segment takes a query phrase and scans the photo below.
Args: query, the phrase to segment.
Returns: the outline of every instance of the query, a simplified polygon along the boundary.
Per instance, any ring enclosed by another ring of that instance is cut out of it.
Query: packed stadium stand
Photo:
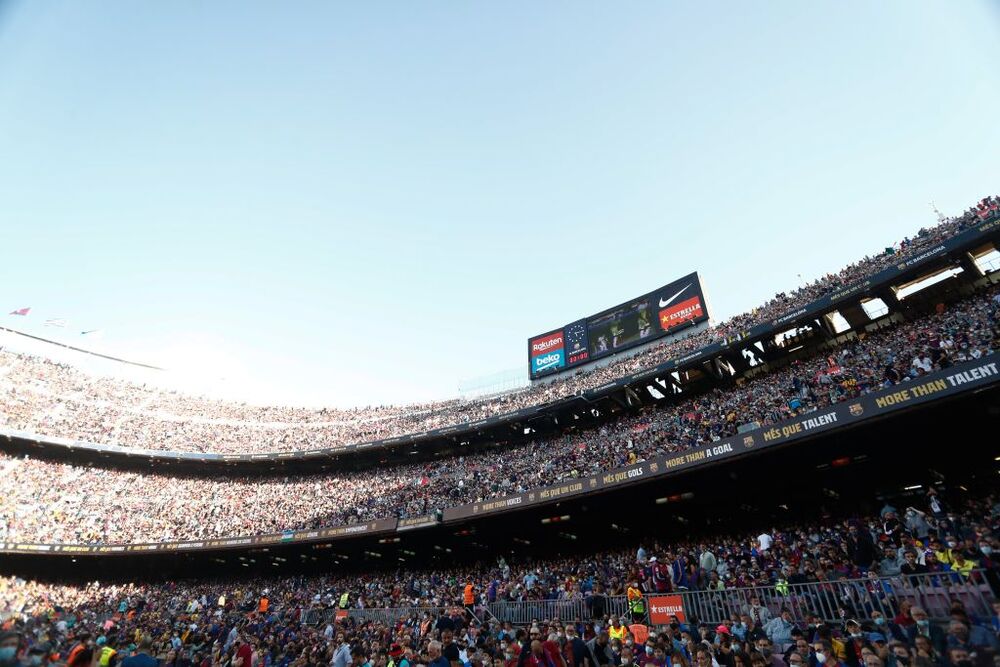
[[[422,516],[451,506],[484,501],[581,478],[653,458],[679,453],[736,435],[738,425],[752,421],[764,427],[848,401],[885,387],[920,379],[927,374],[992,355],[1000,338],[998,287],[994,287],[927,316],[858,337],[770,373],[760,373],[742,383],[612,421],[595,430],[431,462],[312,475],[225,478],[186,477],[91,468],[10,456],[0,457],[0,472],[12,487],[0,501],[0,541],[92,544],[192,540],[356,524],[378,519]]]
[[[725,322],[591,371],[561,376],[517,393],[475,401],[346,410],[261,407],[221,402],[94,377],[39,357],[0,352],[0,666],[62,664],[72,667],[299,667],[315,665],[381,667],[694,667],[986,667],[1000,654],[1000,504],[996,426],[1000,411],[1000,280],[975,266],[974,255],[997,247],[1000,201],[995,196],[882,252]],[[952,276],[898,299],[895,290],[957,267]],[[863,317],[862,299],[886,300],[885,312]],[[836,311],[847,324],[837,329],[829,316]]]
[[[877,255],[866,257],[837,272],[791,292],[781,292],[766,303],[690,337],[649,348],[645,352],[596,369],[546,383],[538,383],[526,390],[478,401],[375,407],[351,410],[260,407],[215,401],[87,376],[66,365],[7,352],[0,353],[0,389],[5,397],[0,426],[11,430],[135,448],[181,451],[236,453],[282,452],[328,448],[465,424],[540,405],[598,387],[613,380],[734,337],[816,301],[858,285],[883,270],[931,253],[946,241],[1000,217],[1000,198],[986,197],[957,218],[946,220],[932,228],[923,228]]]

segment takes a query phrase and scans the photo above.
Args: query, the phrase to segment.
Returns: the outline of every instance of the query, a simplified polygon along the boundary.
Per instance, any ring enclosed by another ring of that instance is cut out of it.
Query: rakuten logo
[[[532,342],[532,354],[535,355],[541,354],[549,351],[563,348],[563,337],[561,333],[559,334],[555,334]]]

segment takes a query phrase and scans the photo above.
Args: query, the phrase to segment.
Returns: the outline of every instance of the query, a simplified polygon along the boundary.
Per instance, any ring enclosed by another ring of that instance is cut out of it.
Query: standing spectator
[[[860,525],[858,521],[852,520],[849,525],[849,535],[847,539],[847,547],[849,556],[854,565],[864,570],[868,570],[876,560],[878,552],[871,535],[867,528]]]
[[[755,625],[766,625],[772,619],[772,615],[769,609],[761,604],[759,596],[754,592],[751,596],[749,604],[744,607],[743,614],[747,616],[753,621]]]
[[[586,644],[590,654],[589,658],[595,667],[614,666],[618,663],[609,643],[609,636],[606,630],[601,630],[594,638]]]

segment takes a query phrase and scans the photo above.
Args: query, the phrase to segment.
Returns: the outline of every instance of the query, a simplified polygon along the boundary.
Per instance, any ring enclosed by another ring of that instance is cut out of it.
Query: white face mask
[[[821,652],[816,652],[815,655],[816,659],[819,664],[824,664],[826,661],[826,656],[825,654]]]

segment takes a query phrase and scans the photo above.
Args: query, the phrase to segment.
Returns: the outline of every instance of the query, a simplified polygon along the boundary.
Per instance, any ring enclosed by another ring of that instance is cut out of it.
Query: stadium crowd
[[[422,516],[438,509],[513,494],[707,444],[735,434],[746,422],[765,426],[968,360],[994,352],[1000,343],[1000,286],[996,286],[918,320],[885,328],[775,370],[661,408],[654,406],[594,430],[516,444],[499,444],[470,455],[374,469],[284,477],[187,477],[168,474],[145,474],[0,455],[0,540],[51,543],[133,543],[229,537],[351,524],[380,518]]]
[[[196,478],[106,470],[6,456],[0,457],[4,494],[0,499],[0,539],[55,543],[135,542],[209,538],[356,523],[382,517],[424,515],[435,509],[511,494],[639,461],[654,455],[680,451],[735,434],[740,425],[751,421],[764,426],[994,351],[1000,336],[995,288],[932,316],[872,334],[843,346],[729,388],[713,390],[662,409],[655,408],[589,432],[491,450],[463,457],[373,470],[282,478]]]
[[[336,574],[152,583],[93,582],[81,585],[0,577],[0,667],[64,664],[70,667],[280,667],[314,665],[373,667],[428,665],[432,667],[828,667],[962,667],[990,665],[1000,646],[1000,602],[991,609],[980,603],[995,597],[1000,507],[996,499],[943,499],[932,487],[922,499],[901,511],[887,503],[878,514],[848,518],[817,515],[806,524],[767,528],[743,519],[739,533],[667,542],[653,540],[627,550],[600,551],[577,557],[493,562],[436,570],[405,569]],[[712,591],[725,603],[720,619],[700,621],[693,609],[668,624],[646,625],[645,604],[628,608],[632,618],[618,618],[609,602],[631,589],[647,595],[692,590]],[[931,624],[928,611],[894,595],[904,579],[918,578],[945,592],[944,584],[975,584],[987,595],[973,610],[957,595],[946,605],[947,625]],[[582,601],[569,616],[554,613],[518,628],[482,608],[504,613],[495,603],[533,600]],[[811,594],[828,597],[830,614],[801,611],[787,589],[798,584],[812,584]],[[387,608],[420,608],[397,615],[399,619],[309,613],[319,610]]]
[[[323,448],[408,434],[493,417],[577,393],[696,350],[784,314],[843,287],[854,284],[883,269],[929,249],[977,223],[1000,215],[1000,197],[987,197],[962,215],[925,229],[889,248],[796,290],[779,293],[766,304],[683,339],[660,343],[632,356],[624,356],[598,368],[508,394],[470,401],[454,400],[419,405],[381,406],[345,410],[330,408],[319,410],[277,406],[265,407],[221,401],[91,376],[66,365],[9,351],[0,351],[0,428],[136,448],[223,453],[262,453]]]

